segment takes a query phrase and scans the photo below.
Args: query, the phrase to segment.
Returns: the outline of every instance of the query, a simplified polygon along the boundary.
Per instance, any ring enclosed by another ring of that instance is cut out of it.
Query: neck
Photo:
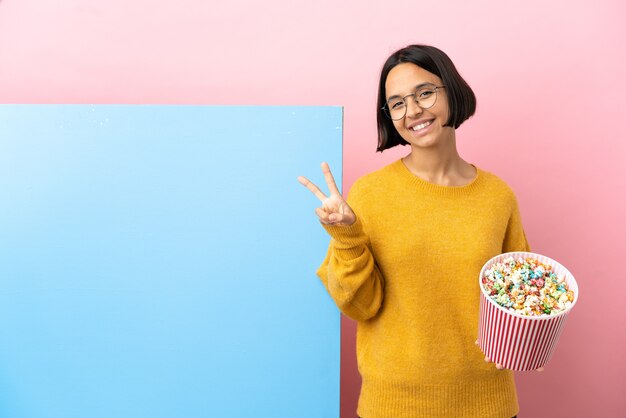
[[[456,145],[455,133],[452,129],[451,137],[431,147],[420,147],[412,145],[410,154],[403,158],[403,162],[412,173],[425,180],[431,183],[448,186],[464,184],[472,180],[475,175],[475,171],[473,167],[461,158],[457,150]]]

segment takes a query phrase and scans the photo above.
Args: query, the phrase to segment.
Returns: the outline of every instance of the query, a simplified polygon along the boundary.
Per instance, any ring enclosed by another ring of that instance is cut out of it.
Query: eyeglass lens
[[[437,97],[437,87],[433,85],[434,86],[427,86],[419,88],[415,93],[404,97],[405,98],[393,98],[388,101],[385,107],[385,111],[392,120],[397,120],[401,119],[406,115],[407,107],[407,99],[411,98],[423,109],[427,109],[431,107],[435,104]]]

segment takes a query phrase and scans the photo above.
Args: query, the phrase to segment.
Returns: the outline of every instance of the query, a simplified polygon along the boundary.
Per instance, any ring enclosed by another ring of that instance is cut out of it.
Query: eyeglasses
[[[408,104],[406,100],[407,98],[412,97],[416,104],[423,109],[430,109],[436,102],[438,89],[445,88],[445,86],[435,86],[434,84],[420,85],[414,93],[401,98],[397,97],[392,98],[386,102],[385,106],[382,107],[388,117],[393,120],[399,120],[405,117],[407,110]]]

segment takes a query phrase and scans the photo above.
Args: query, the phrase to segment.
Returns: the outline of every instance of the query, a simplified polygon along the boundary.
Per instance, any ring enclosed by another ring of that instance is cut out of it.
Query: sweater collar
[[[398,175],[411,183],[411,185],[424,191],[430,193],[443,196],[465,196],[470,194],[478,188],[483,181],[485,174],[484,172],[473,164],[471,164],[476,170],[476,175],[472,181],[467,184],[460,186],[445,186],[429,182],[423,179],[411,172],[401,159],[398,159],[393,165],[394,169],[398,172]]]

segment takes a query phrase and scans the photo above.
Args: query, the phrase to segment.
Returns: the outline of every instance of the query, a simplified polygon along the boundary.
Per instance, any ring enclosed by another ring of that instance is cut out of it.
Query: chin
[[[438,145],[440,141],[436,138],[424,137],[426,138],[420,138],[416,140],[415,138],[411,138],[411,140],[407,141],[412,147],[423,148],[430,148],[434,147]]]

